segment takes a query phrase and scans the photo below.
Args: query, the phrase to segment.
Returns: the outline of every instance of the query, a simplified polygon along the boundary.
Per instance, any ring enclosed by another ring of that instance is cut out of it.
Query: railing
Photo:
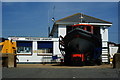
[[[59,41],[59,47],[60,51],[63,56],[65,55],[64,47],[64,43],[63,38],[60,34]]]

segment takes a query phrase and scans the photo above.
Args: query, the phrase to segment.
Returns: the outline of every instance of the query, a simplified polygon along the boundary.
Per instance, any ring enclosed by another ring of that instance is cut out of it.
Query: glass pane
[[[31,47],[17,47],[17,53],[30,53],[31,51]]]
[[[38,49],[38,53],[53,53],[53,52],[52,48],[41,48],[43,49]]]

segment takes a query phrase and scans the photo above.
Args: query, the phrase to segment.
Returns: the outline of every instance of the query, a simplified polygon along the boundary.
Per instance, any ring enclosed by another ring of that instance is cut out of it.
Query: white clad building
[[[109,55],[108,40],[109,42],[108,37],[108,28],[113,24],[110,22],[106,21],[93,17],[79,13],[75,14],[74,14],[70,16],[66,17],[56,21],[57,22],[55,22],[50,35],[54,37],[55,38],[59,37],[60,35],[64,37],[68,32],[70,30],[71,26],[72,25],[76,24],[88,24],[93,25],[94,29],[94,32],[93,33],[101,39],[102,39],[102,57],[101,55],[102,59],[102,62],[108,63],[109,61]],[[82,23],[81,23],[81,19],[80,18],[82,14],[83,20],[82,18]]]
[[[49,38],[33,37],[9,37],[9,40],[16,41],[17,45],[16,43],[17,47],[17,52],[16,50],[17,54],[17,58],[18,58],[17,62],[24,63],[38,63],[47,62],[51,62],[52,60],[52,56],[58,55],[59,58],[61,57],[58,45],[58,40],[60,39],[56,38]],[[58,63],[59,61],[59,60],[58,58]]]
[[[75,24],[81,24],[81,18],[80,20],[81,14],[81,13],[77,13],[77,14],[72,15],[61,19],[54,22],[54,24],[52,30],[50,34],[51,38],[47,38],[33,37],[9,37],[9,39],[13,39],[12,40],[17,42],[17,54],[18,54],[17,56],[19,60],[18,62],[41,62],[39,63],[44,62],[51,62],[52,58],[52,56],[58,55],[58,58],[60,58],[56,60],[60,61],[58,60],[62,57],[59,49],[59,37],[60,35],[64,37],[68,32],[70,29],[71,31],[71,26]],[[109,22],[96,18],[86,15],[84,15],[82,14],[83,18],[82,20],[82,24],[89,24],[94,26],[94,31],[93,33],[101,39],[102,39],[102,53],[101,58],[102,56],[102,62],[104,62],[108,63],[109,61],[108,40],[108,29],[112,24],[113,23]]]

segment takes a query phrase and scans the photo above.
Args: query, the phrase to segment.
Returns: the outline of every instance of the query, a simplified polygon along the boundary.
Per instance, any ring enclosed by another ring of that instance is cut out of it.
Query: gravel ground
[[[25,64],[27,65],[21,64],[20,64],[16,67],[18,68],[5,68],[5,66],[2,70],[2,77],[5,78],[119,78],[120,76],[120,69],[111,69],[113,68],[109,65],[93,66],[86,66],[80,67],[76,66],[78,67],[74,66],[75,67],[69,66],[52,66],[49,64],[44,65],[38,64],[33,64],[35,65],[29,64]]]
[[[17,64],[17,68],[112,68],[112,65],[108,64],[110,65],[103,64],[105,65],[95,66],[62,66],[55,64],[43,64],[45,65],[41,64]]]

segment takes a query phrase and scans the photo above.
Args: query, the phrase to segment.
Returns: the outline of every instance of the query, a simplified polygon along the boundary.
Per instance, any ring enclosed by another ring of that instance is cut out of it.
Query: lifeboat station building
[[[17,52],[17,59],[18,57],[17,62],[22,63],[34,63],[51,62],[55,59],[57,63],[58,62],[59,62],[62,57],[62,55],[59,49],[59,36],[60,36],[64,37],[71,29],[72,25],[79,24],[89,24],[93,26],[94,28],[94,32],[93,30],[94,35],[95,35],[101,39],[102,39],[102,52],[101,59],[102,57],[102,62],[107,63],[109,63],[109,55],[108,38],[108,29],[112,24],[113,23],[109,22],[93,17],[79,13],[66,17],[61,19],[54,22],[54,24],[50,34],[50,37],[46,38],[36,37],[10,37],[7,39],[11,40],[16,41],[17,45]],[[83,17],[81,21],[81,16]]]

